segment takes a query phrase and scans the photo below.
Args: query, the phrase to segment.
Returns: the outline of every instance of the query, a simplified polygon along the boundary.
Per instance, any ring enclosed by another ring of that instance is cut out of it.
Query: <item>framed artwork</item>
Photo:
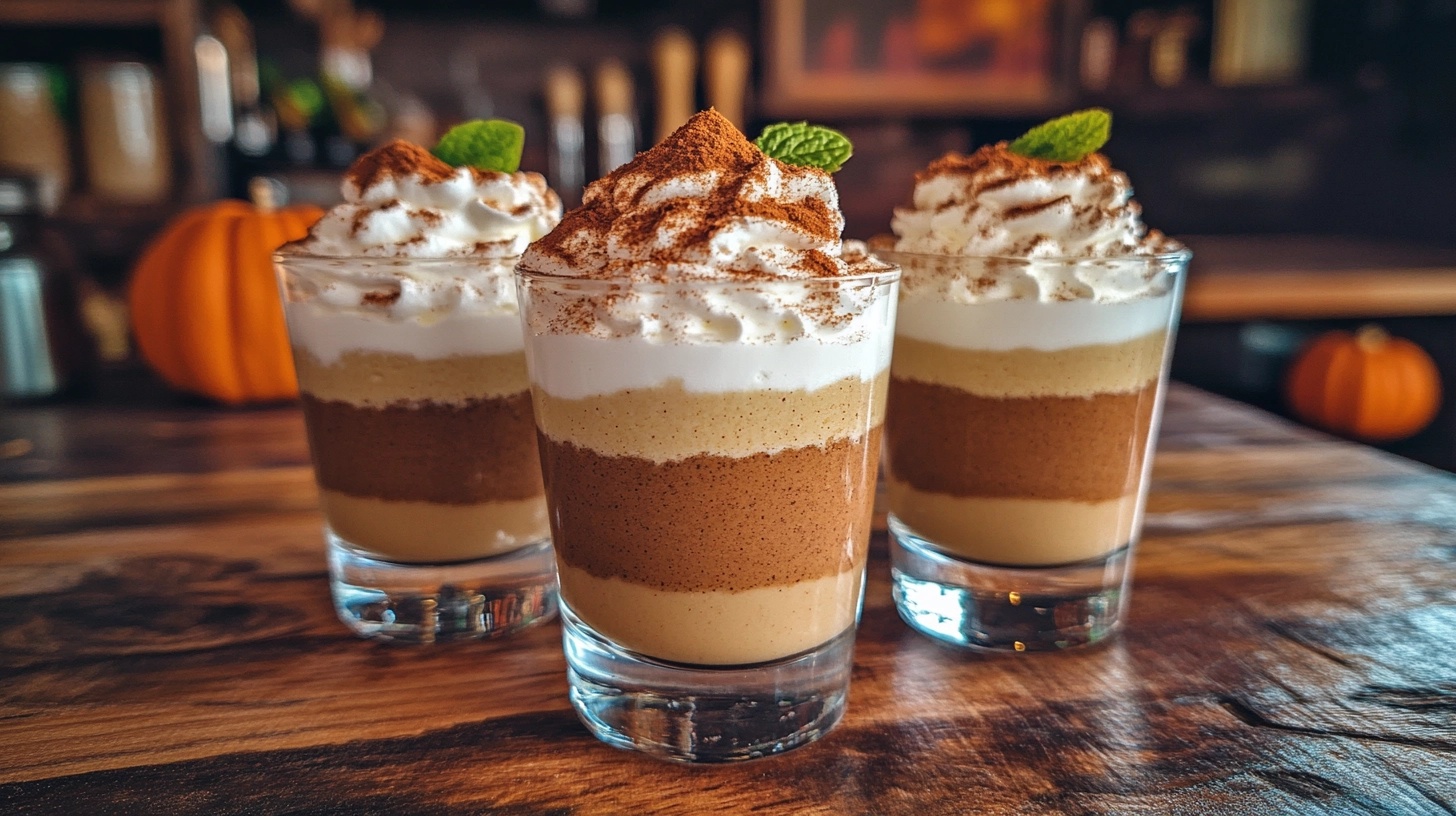
[[[1055,107],[1066,91],[1071,62],[1066,46],[1070,3],[1065,0],[764,0],[765,32],[763,105],[768,113],[781,115],[890,113],[1034,113]]]

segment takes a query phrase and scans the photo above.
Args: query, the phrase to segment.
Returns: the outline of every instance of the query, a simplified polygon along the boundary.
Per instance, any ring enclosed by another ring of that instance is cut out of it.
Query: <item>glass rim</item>
[[[681,278],[669,280],[642,280],[627,278],[597,278],[553,273],[530,269],[518,264],[515,268],[516,275],[523,280],[549,283],[576,284],[584,288],[689,288],[697,289],[722,288],[753,288],[767,286],[802,286],[808,288],[836,286],[846,284],[875,286],[897,282],[902,278],[902,269],[896,264],[887,264],[870,272],[840,276],[823,276],[796,278],[782,277],[768,277],[750,280],[717,278]]]
[[[297,242],[290,242],[273,251],[271,258],[275,263],[284,263],[288,261],[329,261],[368,262],[383,265],[403,266],[414,265],[439,265],[510,261],[514,263],[522,257],[523,253],[519,252],[449,256],[406,256],[354,254],[350,255],[338,255],[314,253],[297,245]]]
[[[1167,264],[1178,262],[1187,263],[1193,256],[1192,250],[1186,247],[1175,251],[1145,254],[1130,254],[1103,256],[1045,256],[1041,257],[996,255],[974,255],[914,252],[880,248],[870,245],[870,253],[877,258],[892,256],[917,259],[980,261],[991,261],[1022,264],[1043,263],[1069,265],[1112,262],[1118,263]]]

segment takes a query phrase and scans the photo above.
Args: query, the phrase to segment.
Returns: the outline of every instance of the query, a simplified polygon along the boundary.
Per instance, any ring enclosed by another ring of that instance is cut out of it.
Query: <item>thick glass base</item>
[[[992,650],[1051,651],[1095,643],[1113,636],[1120,624],[1128,599],[1131,547],[1124,547],[1102,558],[1068,565],[1019,568],[976,563],[945,554],[907,528],[892,514],[889,518],[893,597],[900,616],[913,628],[937,640],[957,646]]]
[[[326,527],[333,601],[340,619],[359,636],[398,642],[420,643],[500,637],[549,620],[557,613],[558,601],[553,551],[547,539],[507,554],[471,561],[437,565],[398,563],[380,560],[355,547]]]
[[[812,651],[778,661],[748,666],[705,667],[663,663],[623,650],[596,633],[562,604],[564,648],[569,668],[570,699],[581,720],[597,738],[616,747],[636,750],[663,759],[682,762],[732,762],[769,756],[812,742],[831,730],[845,712],[852,667],[854,632],[852,628]]]

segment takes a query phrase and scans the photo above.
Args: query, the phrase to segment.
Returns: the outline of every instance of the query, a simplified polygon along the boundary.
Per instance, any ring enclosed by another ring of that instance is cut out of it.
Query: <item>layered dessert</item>
[[[286,247],[285,306],[324,515],[335,534],[379,559],[403,563],[446,563],[505,553],[549,536],[512,268],[528,244],[553,228],[561,217],[561,203],[539,174],[452,167],[416,145],[396,140],[360,158],[342,180],[343,202],[327,213],[306,238]]]
[[[583,206],[528,250],[521,264],[529,365],[563,601],[587,626],[627,650],[667,662],[742,666],[807,652],[853,628],[859,609],[891,348],[896,276],[863,253],[843,252],[837,191],[828,173],[779,161],[765,154],[717,113],[707,110],[655,147],[587,188]]]
[[[1178,294],[1179,245],[1143,224],[1127,178],[1098,153],[1063,161],[1027,157],[998,142],[968,155],[950,154],[917,174],[912,206],[895,210],[890,258],[904,268],[887,422],[887,476],[891,514],[903,525],[941,549],[973,561],[1016,566],[1058,565],[1096,559],[1127,545],[1141,527],[1141,495]]]

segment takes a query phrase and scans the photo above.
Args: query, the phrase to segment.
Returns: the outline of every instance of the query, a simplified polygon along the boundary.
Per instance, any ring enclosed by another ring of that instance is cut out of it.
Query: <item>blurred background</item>
[[[157,237],[185,211],[222,198],[240,198],[259,208],[335,202],[340,171],[370,146],[396,136],[427,144],[459,120],[492,116],[518,120],[528,131],[523,168],[542,171],[570,204],[585,183],[628,159],[702,107],[713,104],[752,136],[769,120],[808,118],[843,129],[855,143],[856,156],[838,176],[850,237],[886,231],[892,207],[907,201],[914,172],[942,153],[1012,137],[1049,116],[1096,104],[1115,113],[1114,138],[1105,152],[1132,177],[1149,223],[1188,241],[1196,254],[1174,372],[1179,379],[1288,415],[1292,365],[1311,338],[1373,324],[1416,345],[1383,346],[1353,369],[1328,372],[1297,418],[1444,468],[1456,468],[1456,399],[1445,399],[1437,415],[1406,410],[1456,379],[1456,0],[797,0],[664,2],[620,0],[232,0],[0,0],[0,372],[7,401],[78,400],[118,404],[179,399],[138,360],[129,335],[128,282],[140,261],[212,268],[233,262],[190,259]],[[1321,401],[1389,405],[1384,423],[1351,425]],[[220,245],[184,251],[238,258],[270,248]]]

